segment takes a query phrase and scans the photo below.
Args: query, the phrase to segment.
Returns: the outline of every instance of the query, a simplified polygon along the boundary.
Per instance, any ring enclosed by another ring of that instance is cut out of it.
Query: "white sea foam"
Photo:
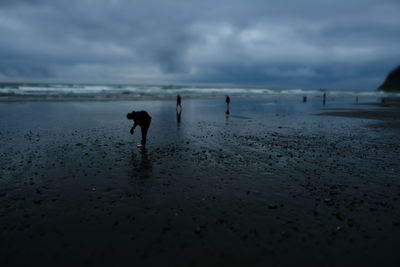
[[[192,86],[146,86],[124,85],[90,85],[68,84],[0,84],[0,96],[34,96],[54,96],[61,97],[65,96],[72,97],[78,97],[83,96],[88,97],[92,96],[97,98],[113,96],[120,98],[125,98],[129,96],[155,96],[157,97],[170,96],[178,94],[191,96],[195,97],[200,96],[241,95],[245,96],[280,95],[288,95],[319,96],[325,93],[332,96],[351,96],[380,97],[395,96],[400,98],[400,93],[390,93],[374,90],[311,90],[298,88],[286,89],[232,87]]]

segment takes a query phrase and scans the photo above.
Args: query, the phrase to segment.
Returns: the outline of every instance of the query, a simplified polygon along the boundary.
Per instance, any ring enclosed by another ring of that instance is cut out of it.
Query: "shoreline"
[[[317,115],[326,116],[337,116],[341,117],[354,118],[374,120],[383,121],[378,123],[369,123],[368,126],[371,127],[385,128],[400,129],[400,98],[388,98],[385,102],[377,103],[361,103],[358,105],[370,106],[374,106],[379,108],[369,109],[343,109],[340,111],[327,111],[315,114]],[[333,108],[329,110],[334,110]]]
[[[176,94],[164,95],[157,95],[153,94],[145,95],[118,95],[96,95],[98,96],[91,95],[83,96],[85,95],[73,96],[69,97],[65,96],[56,96],[52,97],[44,96],[14,96],[8,97],[0,96],[0,103],[4,103],[33,102],[96,102],[131,101],[138,101],[161,100],[176,100]],[[262,94],[259,95],[255,94],[244,94],[242,95],[238,94],[236,95],[231,95],[231,97],[242,99],[263,98],[263,99],[276,98],[291,98],[296,97],[300,99],[301,95],[290,95],[272,94],[268,95]],[[201,95],[195,94],[191,95],[189,94],[184,95],[185,100],[204,99],[225,99],[226,95],[222,94],[217,94],[213,95],[211,94]]]

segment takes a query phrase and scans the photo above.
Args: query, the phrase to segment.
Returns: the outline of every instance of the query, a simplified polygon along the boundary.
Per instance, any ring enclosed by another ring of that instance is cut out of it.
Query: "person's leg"
[[[142,137],[141,143],[144,147],[146,145],[147,135],[148,130],[150,125],[150,123],[141,127]]]
[[[148,128],[147,126],[142,126],[141,128],[142,138],[141,143],[144,147],[146,145],[146,141]]]

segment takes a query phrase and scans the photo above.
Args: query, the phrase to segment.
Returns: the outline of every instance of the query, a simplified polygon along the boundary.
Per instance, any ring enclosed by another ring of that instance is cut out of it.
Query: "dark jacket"
[[[142,127],[148,127],[151,122],[151,116],[145,111],[136,111],[138,112],[133,112],[131,113],[133,117],[134,125],[135,128],[138,125]]]

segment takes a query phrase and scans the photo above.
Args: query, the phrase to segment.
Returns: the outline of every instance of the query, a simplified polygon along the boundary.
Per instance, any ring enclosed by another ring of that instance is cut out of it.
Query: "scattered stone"
[[[330,206],[334,205],[334,201],[333,203],[332,199],[328,198],[325,198],[324,201],[324,203],[328,205],[329,206]]]
[[[194,231],[196,235],[200,234],[201,232],[201,228],[200,227],[196,227],[195,231]]]

